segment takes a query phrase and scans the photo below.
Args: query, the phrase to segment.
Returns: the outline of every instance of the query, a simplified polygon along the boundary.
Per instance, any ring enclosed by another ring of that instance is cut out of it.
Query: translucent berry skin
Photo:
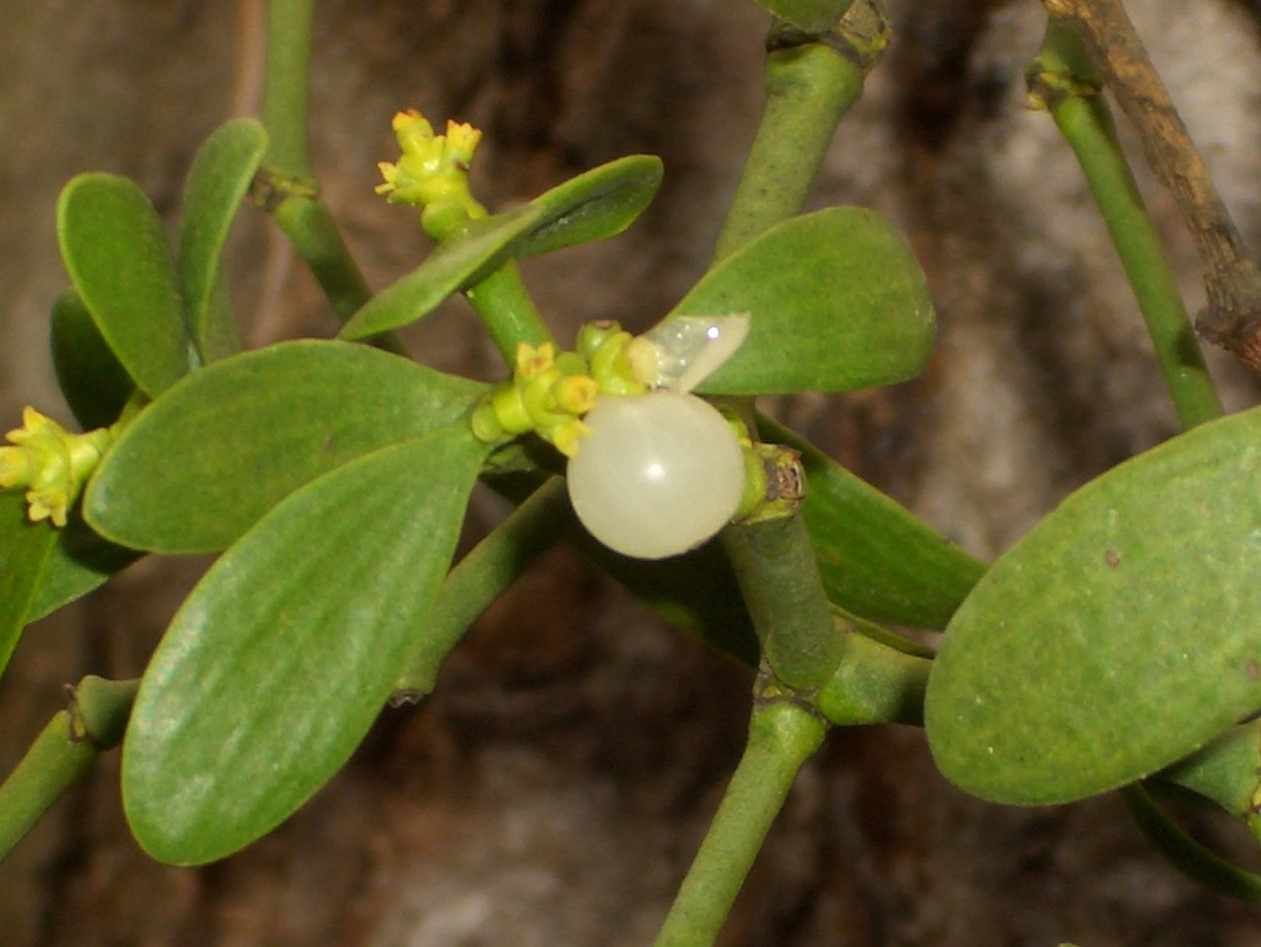
[[[568,463],[568,490],[574,510],[588,531],[606,546],[625,555],[643,559],[658,559],[687,552],[710,538],[733,517],[742,495],[745,476],[743,456],[734,431],[716,409],[694,395],[660,391],[641,396],[602,396],[583,420],[593,432],[580,442],[578,453]]]

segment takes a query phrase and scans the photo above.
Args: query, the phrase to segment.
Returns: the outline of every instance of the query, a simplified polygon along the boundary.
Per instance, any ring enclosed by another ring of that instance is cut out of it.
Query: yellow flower
[[[585,423],[576,418],[551,430],[549,439],[561,454],[569,458],[577,456],[580,440],[589,437],[592,433],[592,429]]]
[[[58,527],[66,526],[69,509],[114,436],[105,427],[83,434],[73,434],[31,407],[23,410],[23,427],[6,433],[6,437],[12,446],[0,448],[0,489],[29,488],[25,494],[29,518],[34,522],[48,520]]]
[[[422,223],[431,235],[441,241],[465,219],[486,216],[486,210],[471,196],[467,172],[483,133],[469,124],[448,121],[445,136],[436,136],[430,123],[416,110],[407,110],[395,114],[392,124],[402,154],[397,162],[381,162],[378,166],[384,182],[375,187],[375,192],[386,196],[388,202],[409,204],[423,209]]]
[[[516,356],[516,376],[521,379],[533,379],[552,369],[554,365],[555,355],[555,345],[550,342],[545,342],[536,347],[528,343],[523,342],[518,345]]]
[[[594,379],[585,375],[571,375],[560,378],[553,386],[553,396],[558,407],[565,412],[578,416],[583,415],[594,407],[599,391],[598,385]]]
[[[422,147],[435,138],[431,125],[417,109],[408,109],[397,112],[392,118],[392,126],[401,149],[405,154]]]
[[[448,121],[446,130],[447,152],[454,163],[466,170],[471,163],[475,151],[482,137],[482,132],[470,124]]]

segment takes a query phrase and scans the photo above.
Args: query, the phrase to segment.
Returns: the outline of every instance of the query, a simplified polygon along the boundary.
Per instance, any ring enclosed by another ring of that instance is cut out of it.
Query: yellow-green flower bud
[[[522,341],[518,346],[516,354],[515,377],[522,379],[533,379],[554,368],[555,364],[555,345],[550,342],[545,342],[536,347]]]
[[[571,458],[577,455],[579,443],[583,439],[592,435],[592,429],[586,424],[574,417],[544,435],[557,449],[562,455]]]
[[[599,391],[598,385],[593,378],[585,375],[562,376],[553,384],[553,396],[556,403],[563,411],[576,416],[584,414],[593,408]]]
[[[399,145],[404,154],[417,153],[425,149],[435,136],[431,125],[417,109],[407,109],[397,112],[392,119],[392,127]]]
[[[33,521],[49,520],[58,528],[66,525],[69,508],[114,437],[108,429],[102,428],[80,435],[72,434],[30,406],[23,411],[23,427],[7,433],[6,438],[12,446],[0,448],[0,490],[27,487],[26,498],[29,518]]]
[[[431,236],[440,241],[449,237],[465,220],[487,216],[485,208],[473,198],[469,189],[468,170],[482,133],[471,125],[448,121],[445,136],[435,136],[429,122],[416,110],[407,110],[396,114],[392,123],[402,154],[397,163],[383,162],[378,165],[384,181],[374,189],[392,203],[404,203],[422,208],[422,226]]]
[[[627,348],[634,338],[627,332],[620,329],[605,336],[601,344],[590,356],[591,375],[596,381],[602,393],[613,395],[639,395],[647,392],[647,386],[637,378],[632,364],[627,355]]]
[[[466,170],[470,166],[473,156],[482,137],[482,132],[468,123],[459,123],[449,120],[446,129],[447,152],[452,162]]]
[[[576,451],[578,441],[590,432],[579,418],[594,406],[599,390],[595,380],[583,372],[586,361],[573,353],[556,354],[554,343],[547,342],[536,346],[524,342],[518,346],[513,378],[495,387],[474,410],[471,422],[474,435],[490,444],[504,436],[533,432],[570,457]]]

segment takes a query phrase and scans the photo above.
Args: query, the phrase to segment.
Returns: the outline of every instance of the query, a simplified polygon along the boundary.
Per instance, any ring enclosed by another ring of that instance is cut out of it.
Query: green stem
[[[1152,170],[1171,191],[1203,263],[1207,304],[1197,317],[1196,326],[1205,338],[1230,350],[1253,371],[1261,371],[1261,270],[1247,254],[1244,242],[1209,173],[1127,13],[1123,0],[1042,0],[1051,18],[1079,32],[1103,74],[1114,97],[1137,131]]]
[[[335,313],[345,321],[371,297],[371,291],[345,244],[329,208],[317,197],[301,194],[290,194],[282,199],[272,210],[275,220],[318,281]],[[395,344],[383,346],[398,351]],[[379,337],[374,344],[382,342]]]
[[[1033,98],[1045,103],[1081,165],[1138,302],[1155,349],[1156,357],[1184,428],[1189,428],[1222,415],[1222,405],[1207,369],[1172,270],[1122,150],[1111,115],[1079,35],[1052,18],[1042,49],[1029,74]]]
[[[478,284],[466,290],[466,296],[485,325],[495,344],[508,365],[515,365],[518,344],[522,342],[537,345],[554,340],[551,333],[528,293],[515,262],[510,261],[497,269]]]
[[[888,37],[881,0],[856,0],[838,27],[824,35],[807,35],[779,24],[772,29],[766,66],[767,99],[752,148],[714,253],[716,262],[779,222],[800,212],[833,138],[840,118],[860,95],[866,73],[873,67]],[[731,559],[768,663],[780,680],[803,695],[812,695],[834,675],[845,639],[834,632],[829,608],[808,533],[797,513],[786,518],[734,526],[724,531],[724,545]]]
[[[268,162],[290,177],[308,179],[313,177],[309,162],[308,149],[309,82],[314,0],[272,0],[268,3],[266,53],[262,107],[262,121],[269,135]]]
[[[852,629],[841,619],[837,619],[836,637],[845,639],[843,658],[832,677],[817,694],[814,703],[831,724],[839,726],[867,725],[892,722],[918,726],[923,725],[923,703],[932,661],[929,657],[908,653]]]
[[[763,843],[802,766],[819,749],[827,727],[814,713],[789,700],[756,701],[752,714],[747,745],[709,829],[656,940],[655,947],[709,947],[714,944]]]
[[[563,522],[567,506],[564,478],[553,477],[537,490],[502,523],[471,550],[449,573],[440,591],[434,611],[418,645],[395,685],[395,692],[411,698],[432,692],[439,667],[472,623],[556,538],[558,522]]]
[[[89,771],[102,750],[119,744],[139,681],[116,682],[88,676],[75,690],[71,707],[56,714],[36,739],[16,768],[0,786],[0,859],[6,856],[60,796]]]
[[[268,135],[268,152],[256,191],[260,204],[273,215],[323,289],[337,315],[345,321],[371,297],[371,291],[349,251],[329,209],[318,196],[318,186],[309,160],[309,81],[314,0],[272,0],[268,5],[267,48],[261,116]],[[389,337],[374,343],[399,352],[401,347]]]
[[[866,73],[874,65],[885,38],[883,34],[865,35],[849,29],[845,20],[837,30],[823,36],[807,36],[777,26],[771,33],[765,76],[767,98],[754,141],[726,221],[717,242],[714,263],[723,258],[771,226],[803,211],[810,188],[833,140],[840,118],[860,95]],[[853,8],[879,9],[880,4],[867,0],[858,0]]]
[[[1261,876],[1242,870],[1201,845],[1170,820],[1141,785],[1135,784],[1122,789],[1123,798],[1131,814],[1151,844],[1187,876],[1221,893],[1255,903],[1261,903]]]
[[[802,696],[811,697],[835,675],[845,646],[845,636],[837,633],[808,532],[798,511],[785,516],[732,526],[723,531],[722,538],[762,647],[763,658],[778,680]]]
[[[64,710],[58,712],[44,729],[15,769],[0,787],[0,857],[6,856],[17,843],[60,796],[90,770],[100,752],[91,742],[71,739],[71,714]]]

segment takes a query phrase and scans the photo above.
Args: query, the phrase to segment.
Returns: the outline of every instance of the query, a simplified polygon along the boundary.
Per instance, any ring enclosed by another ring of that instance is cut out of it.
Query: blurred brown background
[[[387,714],[353,763],[294,820],[238,857],[195,872],[150,863],[128,838],[116,796],[116,755],[59,806],[0,868],[1,947],[629,947],[649,944],[738,753],[747,711],[748,674],[666,628],[570,550],[556,549],[486,618],[452,659],[432,700]],[[941,319],[939,352],[924,378],[897,389],[779,401],[781,415],[979,555],[998,553],[1075,485],[1176,429],[1130,298],[1076,167],[1045,115],[1024,111],[1022,70],[1040,40],[1043,16],[1036,0],[899,0],[894,44],[840,133],[816,200],[870,205],[899,221],[930,275]],[[613,317],[639,329],[655,321],[703,270],[757,117],[766,16],[745,0],[326,0],[318,10],[313,145],[325,192],[374,287],[412,267],[425,249],[409,214],[372,196],[376,161],[394,156],[388,119],[401,106],[474,122],[487,132],[476,173],[487,202],[502,207],[624,152],[654,152],[666,160],[667,181],[657,203],[626,237],[534,261],[525,275],[563,340],[580,321]],[[1195,888],[1148,851],[1114,798],[1031,812],[968,800],[936,776],[918,731],[887,728],[835,734],[802,779],[724,936],[723,947],[1081,945],[1261,945],[1261,916]],[[194,147],[222,119],[254,108],[259,2],[6,0],[0,47],[0,418],[15,419],[24,402],[60,411],[45,346],[46,310],[62,286],[52,216],[58,187],[76,171],[102,169],[135,176],[163,212],[172,212]],[[1135,0],[1129,6],[1253,246],[1261,245],[1261,14],[1245,0]],[[90,599],[31,630],[0,690],[0,771],[7,771],[61,700],[60,686],[87,673],[134,676],[201,563],[143,563]],[[335,329],[311,280],[257,214],[247,211],[234,239],[234,292],[250,344]],[[416,355],[439,367],[495,376],[495,355],[458,302],[408,336]],[[1150,191],[1195,308],[1202,290],[1166,195]],[[1216,358],[1232,408],[1255,402],[1256,385]],[[1210,839],[1248,855],[1248,845],[1224,822],[1203,821]],[[470,522],[484,531],[503,510],[479,495]]]

